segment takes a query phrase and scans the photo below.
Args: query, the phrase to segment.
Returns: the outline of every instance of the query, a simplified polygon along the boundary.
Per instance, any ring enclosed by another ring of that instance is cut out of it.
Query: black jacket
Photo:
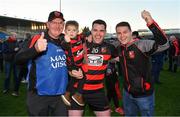
[[[163,32],[161,30],[155,22],[149,26],[149,28],[152,32],[154,36],[154,40],[142,40],[136,39],[132,42],[127,44],[128,45],[122,45],[118,46],[118,51],[120,59],[121,66],[124,78],[125,78],[124,83],[124,89],[134,96],[135,97],[140,97],[147,96],[152,94],[154,89],[153,83],[153,79],[151,77],[151,64],[150,57],[153,53],[167,49],[169,47],[167,39]]]
[[[12,61],[10,62],[14,61],[15,54],[17,53],[18,49],[19,49],[17,40],[12,41],[8,41],[8,40],[4,42],[3,45],[3,50],[2,48],[3,52],[3,59],[6,61],[10,61],[8,62]]]

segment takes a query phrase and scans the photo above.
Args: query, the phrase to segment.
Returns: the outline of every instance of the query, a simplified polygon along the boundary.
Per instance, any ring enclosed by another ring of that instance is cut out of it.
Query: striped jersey
[[[65,51],[67,58],[67,62],[69,70],[77,69],[78,68],[82,66],[83,58],[83,44],[84,38],[83,40],[82,36],[78,35],[76,38],[72,38],[70,42],[70,47],[69,49]]]
[[[115,47],[112,45],[105,42],[104,42],[100,44],[91,43],[87,42],[86,44],[87,48],[87,50],[85,50],[87,53],[87,57],[88,61],[87,64],[83,64],[82,67],[83,70],[85,75],[86,80],[85,81],[83,88],[84,92],[89,91],[94,91],[99,90],[104,88],[104,84],[103,84],[107,67],[109,59],[110,60],[113,56],[113,58],[117,56],[115,51]]]

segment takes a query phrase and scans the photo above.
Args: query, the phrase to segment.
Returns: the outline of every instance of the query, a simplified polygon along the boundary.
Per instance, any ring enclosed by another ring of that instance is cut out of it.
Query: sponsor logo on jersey
[[[93,66],[102,66],[103,64],[103,55],[99,55],[90,54],[86,55],[88,56],[88,65]]]
[[[78,50],[77,53],[77,57],[83,54],[83,50]]]
[[[94,54],[99,53],[99,48],[92,48],[92,52],[90,52]]]

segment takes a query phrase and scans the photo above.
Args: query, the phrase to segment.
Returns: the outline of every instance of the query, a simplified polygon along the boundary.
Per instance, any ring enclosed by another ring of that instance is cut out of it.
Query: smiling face
[[[64,26],[64,21],[63,20],[59,18],[55,18],[54,20],[47,22],[47,28],[49,29],[48,32],[48,33],[52,38],[57,39],[58,39],[60,34],[63,32]]]
[[[96,24],[93,24],[91,32],[93,40],[93,42],[98,44],[102,42],[105,36],[106,32],[106,30],[105,25],[101,24],[94,23]]]
[[[129,31],[129,28],[125,26],[120,26],[116,28],[117,37],[121,44],[125,44],[124,45],[131,41],[133,38],[132,37],[132,33],[130,29]]]
[[[66,34],[71,38],[75,38],[77,36],[78,32],[78,30],[76,26],[72,25],[68,25],[65,29],[65,34]]]

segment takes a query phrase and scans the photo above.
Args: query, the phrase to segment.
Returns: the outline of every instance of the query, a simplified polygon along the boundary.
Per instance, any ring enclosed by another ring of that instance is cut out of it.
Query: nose
[[[96,35],[99,36],[100,36],[100,32],[97,32]]]
[[[73,31],[71,31],[70,34],[73,34]]]
[[[126,36],[123,34],[121,34],[121,38],[124,38]]]

